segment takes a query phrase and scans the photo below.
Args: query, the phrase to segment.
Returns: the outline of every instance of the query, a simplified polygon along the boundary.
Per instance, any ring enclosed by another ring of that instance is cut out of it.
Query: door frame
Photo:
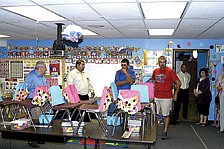
[[[210,53],[209,49],[177,49],[173,49],[173,55],[172,60],[173,60],[172,64],[173,70],[176,70],[176,59],[177,53],[182,53],[180,52],[187,53],[191,54],[192,58],[193,56],[192,57],[193,53],[192,55],[193,52],[195,50],[197,50],[198,54],[198,58],[200,55],[200,53],[207,53],[206,62],[207,69],[208,68],[210,68],[209,57],[210,59]]]

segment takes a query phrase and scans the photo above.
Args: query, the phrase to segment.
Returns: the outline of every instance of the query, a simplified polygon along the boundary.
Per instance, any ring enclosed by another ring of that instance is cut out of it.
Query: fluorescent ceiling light
[[[11,36],[5,35],[0,34],[0,38],[6,38]]]
[[[59,16],[54,13],[53,14],[50,10],[49,12],[48,10],[38,6],[19,6],[17,7],[2,7],[5,9],[13,12],[24,16],[32,19],[38,21],[56,21],[65,20],[65,19]]]
[[[159,19],[176,18],[180,18],[184,10],[187,3],[188,2],[155,2],[153,3],[141,3],[142,10],[145,17],[145,19]]]
[[[83,35],[87,35],[92,36],[98,35],[97,34],[89,30],[85,29],[83,29],[82,32]]]
[[[148,29],[149,34],[152,35],[172,35],[174,31],[174,29]]]

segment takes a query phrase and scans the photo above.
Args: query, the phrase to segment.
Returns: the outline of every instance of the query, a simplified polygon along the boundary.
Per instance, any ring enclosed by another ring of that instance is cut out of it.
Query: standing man
[[[28,87],[29,94],[27,98],[28,99],[32,100],[34,97],[34,93],[37,86],[47,85],[46,79],[45,79],[44,75],[46,72],[47,71],[46,64],[44,61],[37,61],[36,64],[35,69],[33,70],[27,75],[25,80],[24,83],[26,83]],[[44,141],[41,140],[41,138],[31,137],[28,138],[28,143],[31,147],[35,148],[39,148],[41,146],[37,144],[44,144]],[[38,119],[41,114],[42,114],[40,108],[38,107],[31,109],[32,118],[34,119]]]
[[[173,121],[174,125],[179,118],[179,113],[181,106],[182,102],[183,104],[183,111],[182,116],[184,119],[188,119],[187,114],[188,116],[188,111],[189,95],[189,90],[188,92],[189,85],[191,78],[190,74],[187,71],[186,73],[187,68],[186,64],[182,64],[181,67],[181,71],[178,72],[177,75],[181,83],[180,89],[177,96],[177,99],[174,103],[174,123]]]
[[[45,61],[37,61],[36,64],[35,69],[30,72],[26,77],[25,81],[23,82],[25,83],[29,86],[28,87],[29,94],[27,98],[31,100],[34,98],[34,93],[37,86],[41,86],[46,85],[47,87],[47,83],[45,78],[44,75],[45,74],[47,70]],[[35,108],[33,108],[32,107],[31,112],[33,119],[38,119],[41,114],[41,111],[39,107]]]
[[[180,82],[177,76],[173,70],[171,68],[167,67],[166,66],[166,59],[164,56],[160,56],[158,60],[159,66],[159,68],[156,68],[153,72],[152,79],[154,83],[155,89],[154,87],[154,92],[155,100],[157,108],[157,114],[159,114],[160,109],[164,118],[164,129],[161,138],[162,140],[166,140],[167,138],[168,127],[170,119],[169,114],[170,114],[170,110],[172,107],[172,99],[175,101],[177,99],[177,95],[180,87]],[[173,84],[174,82],[176,85],[174,92],[174,93],[172,96]]]
[[[68,73],[67,80],[67,85],[72,84],[74,84],[76,86],[79,98],[81,99],[79,100],[89,100],[89,98],[88,93],[91,92],[91,97],[94,97],[95,95],[91,81],[89,75],[84,71],[85,67],[85,61],[80,59],[76,61],[76,69],[73,70]]]
[[[130,89],[132,84],[134,83],[136,78],[135,76],[135,72],[131,69],[129,67],[129,60],[127,59],[122,59],[121,64],[122,69],[118,70],[116,73],[115,77],[115,81],[117,88],[118,92],[120,91],[118,90],[126,89]]]

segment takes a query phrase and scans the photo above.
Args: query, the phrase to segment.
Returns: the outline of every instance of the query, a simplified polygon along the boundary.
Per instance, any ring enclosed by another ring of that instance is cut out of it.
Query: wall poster
[[[10,61],[10,74],[11,78],[23,78],[23,61]]]

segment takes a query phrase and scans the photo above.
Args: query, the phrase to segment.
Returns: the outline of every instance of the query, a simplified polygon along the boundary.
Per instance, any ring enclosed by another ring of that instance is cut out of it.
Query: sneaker
[[[162,140],[166,140],[167,138],[167,132],[164,132],[161,137]]]
[[[201,126],[202,127],[206,127],[208,125],[206,123],[202,123]]]

